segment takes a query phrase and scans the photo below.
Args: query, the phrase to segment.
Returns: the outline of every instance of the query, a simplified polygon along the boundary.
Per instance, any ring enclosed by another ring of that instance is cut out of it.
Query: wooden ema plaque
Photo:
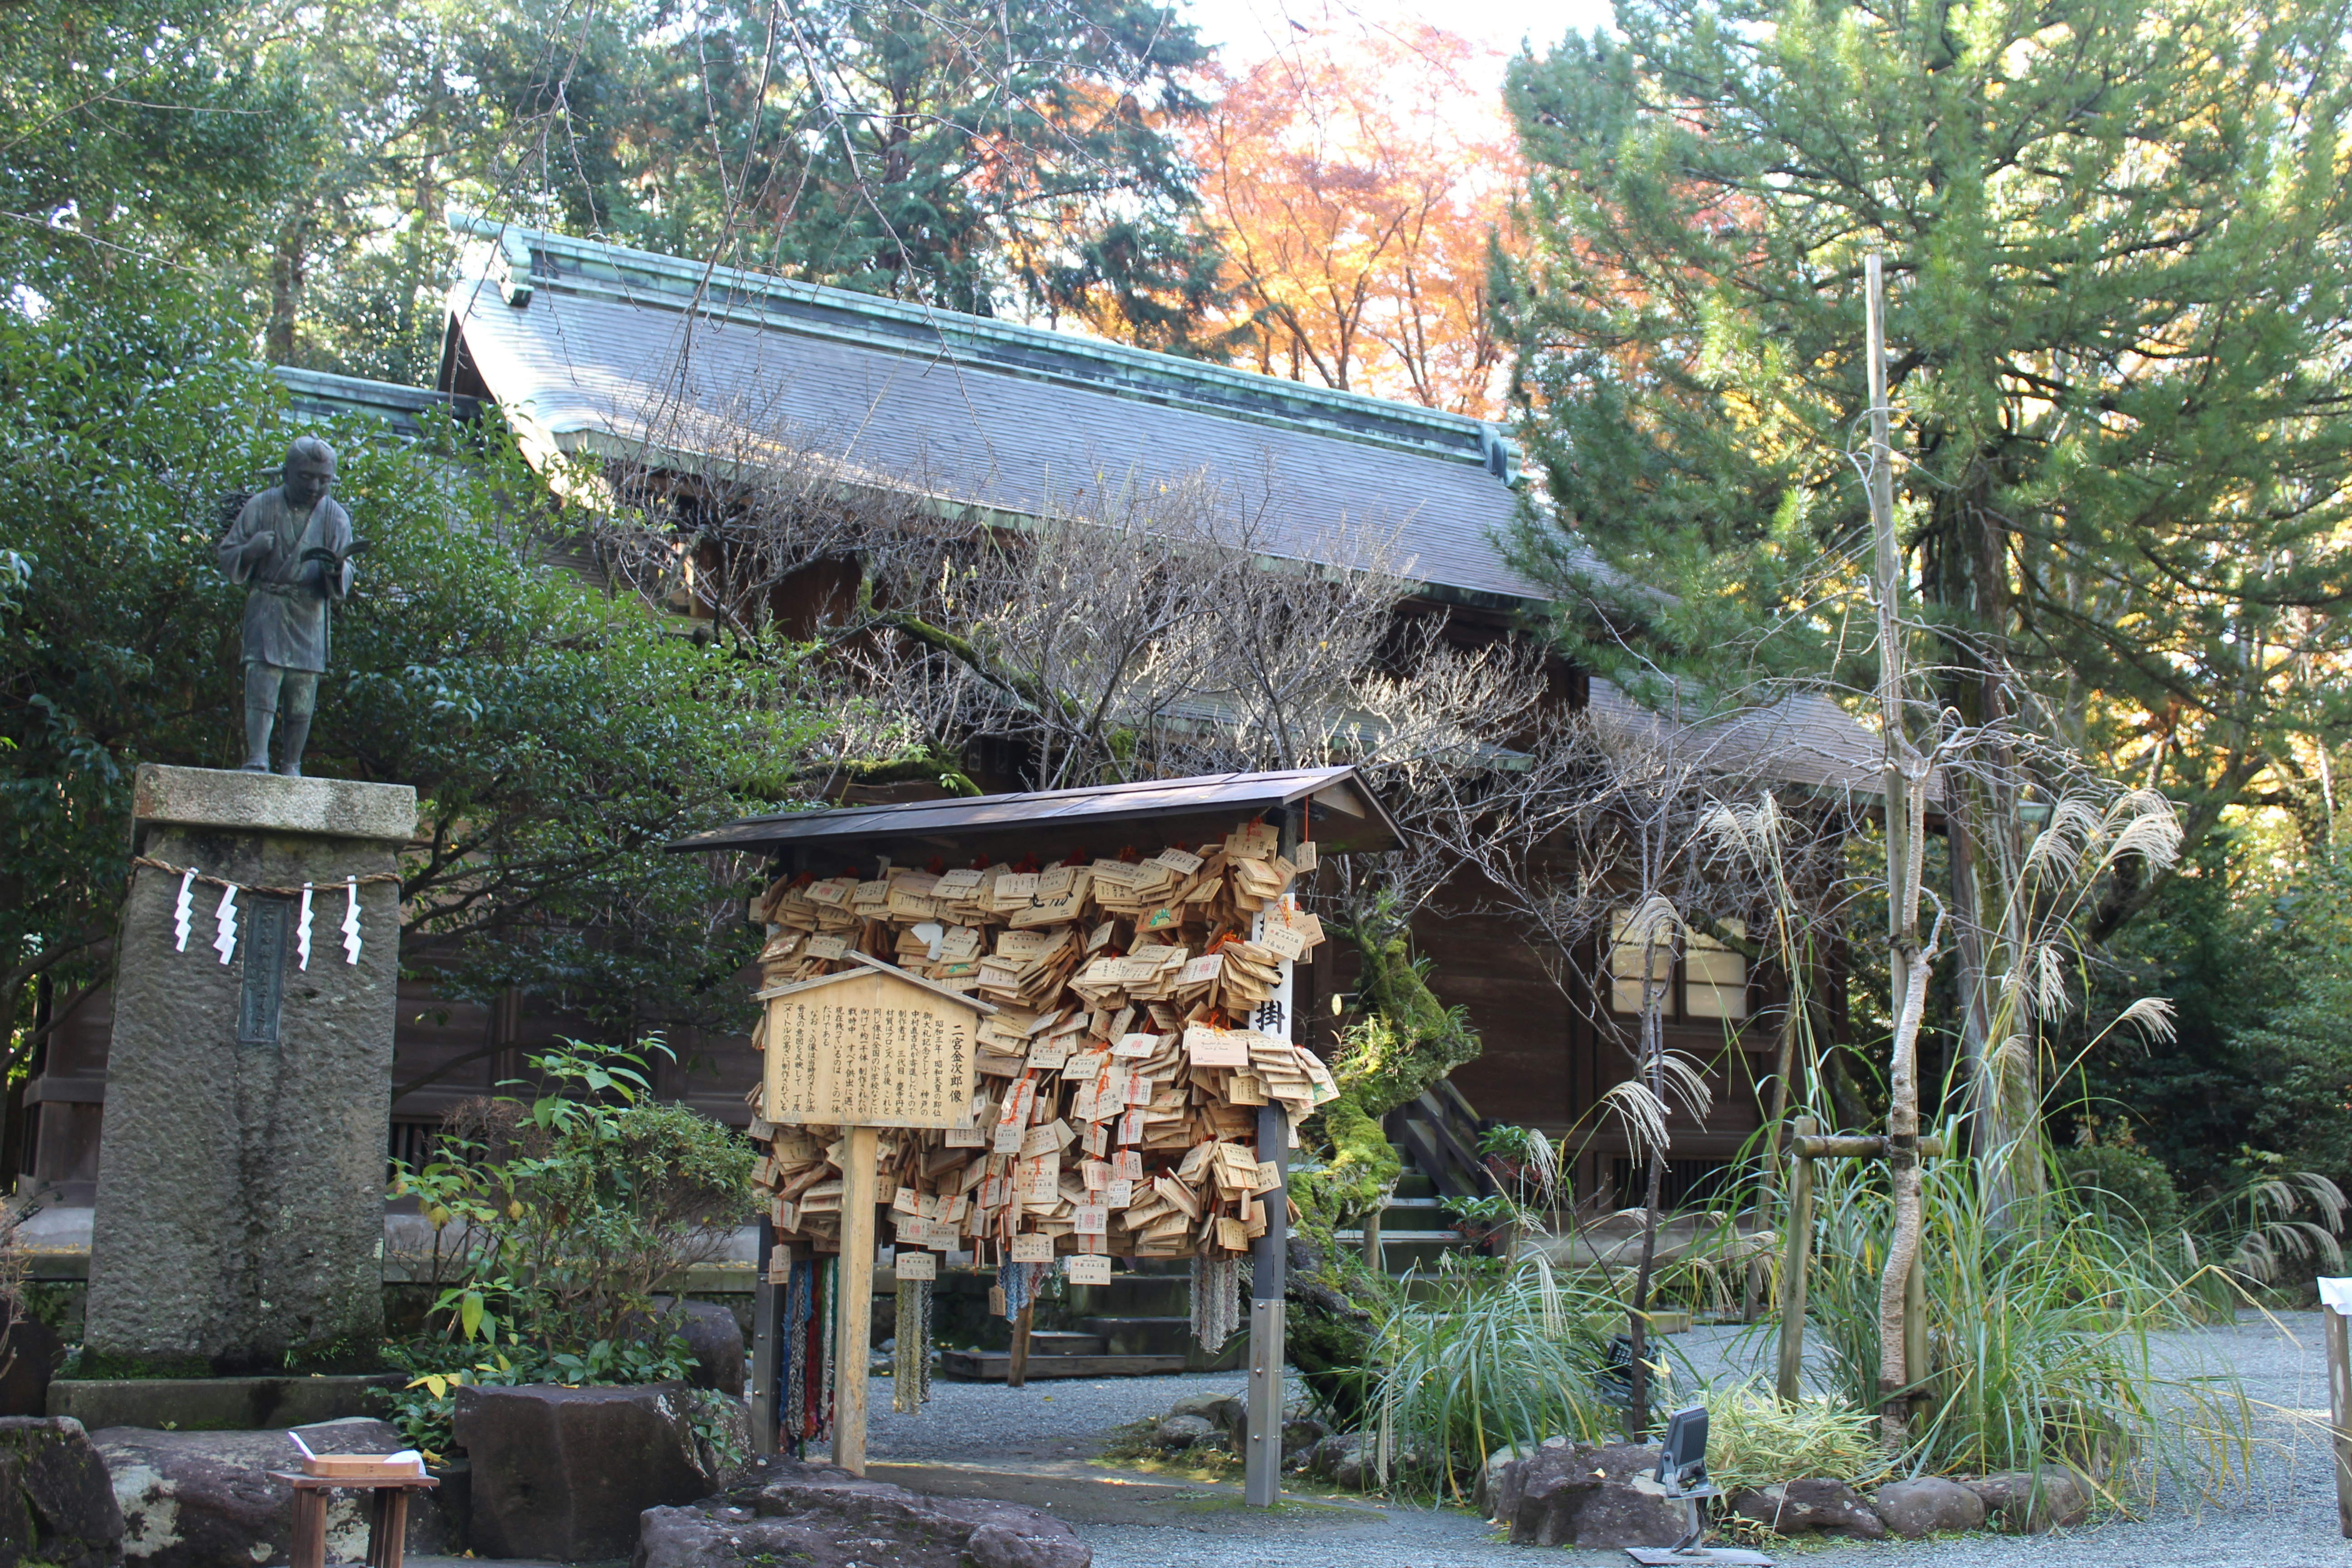
[[[975,1035],[979,1018],[995,1008],[867,958],[863,968],[760,993],[767,1006],[764,1038],[764,1118],[777,1123],[901,1128],[970,1129],[975,1079]]]

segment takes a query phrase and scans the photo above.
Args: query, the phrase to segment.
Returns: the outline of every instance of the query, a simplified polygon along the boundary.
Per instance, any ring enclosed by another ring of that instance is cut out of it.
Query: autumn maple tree
[[[1244,69],[1225,72],[1222,102],[1193,129],[1203,202],[1225,250],[1242,356],[1267,373],[1474,415],[1487,414],[1502,352],[1490,325],[1486,287],[1490,238],[1504,222],[1521,165],[1487,76],[1488,53],[1469,40],[1424,24],[1305,37]]]

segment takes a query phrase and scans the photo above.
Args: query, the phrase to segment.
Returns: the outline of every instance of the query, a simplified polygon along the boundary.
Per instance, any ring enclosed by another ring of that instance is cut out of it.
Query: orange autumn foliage
[[[1342,37],[1307,37],[1225,79],[1223,100],[1193,133],[1207,212],[1227,252],[1234,305],[1223,325],[1244,334],[1244,356],[1267,373],[1485,417],[1497,411],[1503,349],[1492,331],[1486,300],[1489,238],[1504,228],[1522,166],[1495,87],[1492,54],[1465,38],[1422,23],[1402,23]]]

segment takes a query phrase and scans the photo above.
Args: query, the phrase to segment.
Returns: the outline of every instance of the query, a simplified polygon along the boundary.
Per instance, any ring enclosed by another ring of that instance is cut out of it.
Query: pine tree
[[[1565,635],[1598,668],[1658,669],[1727,687],[1759,670],[1799,671],[1869,688],[1868,542],[1857,423],[1866,407],[1860,279],[1866,254],[1887,257],[1897,494],[1906,572],[1926,627],[1916,657],[1942,704],[1969,724],[2010,721],[2178,798],[2192,846],[2235,802],[2301,792],[2346,715],[2340,650],[2352,626],[2352,412],[2341,379],[2352,345],[2352,197],[2342,180],[2347,88],[2343,8],[2293,0],[2260,10],[2200,0],[1889,5],[1621,0],[1616,38],[1596,35],[1515,64],[1508,93],[1530,169],[1525,252],[1499,264],[1498,295],[1535,458],[1556,514],[1531,512],[1516,542],[1519,561],[1559,589]],[[1980,903],[1987,867],[2017,845],[2015,784],[1959,781],[1951,845],[1958,914]],[[2158,884],[2144,877],[2114,887],[2090,923],[2101,938],[2144,908]],[[2033,769],[2001,754],[1982,776],[2031,783]]]

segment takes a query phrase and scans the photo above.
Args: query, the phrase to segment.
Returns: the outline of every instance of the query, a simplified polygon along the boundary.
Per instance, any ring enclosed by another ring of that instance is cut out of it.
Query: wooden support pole
[[[1811,1116],[1799,1116],[1790,1123],[1794,1131],[1788,1171],[1787,1222],[1781,1286],[1781,1312],[1777,1390],[1780,1401],[1793,1404],[1801,1394],[1808,1273],[1812,1227],[1812,1160],[1801,1152],[1819,1124]]]
[[[2340,1531],[2345,1539],[2352,1539],[2352,1320],[2332,1306],[2323,1306],[2324,1336],[2331,1405],[2332,1443]]]
[[[878,1132],[874,1127],[853,1126],[847,1130],[844,1170],[835,1360],[836,1373],[834,1421],[834,1463],[863,1477],[866,1464],[868,1370],[876,1244]]]
[[[1281,1184],[1261,1197],[1266,1218],[1265,1231],[1254,1246],[1246,1407],[1247,1449],[1244,1458],[1244,1501],[1248,1507],[1271,1507],[1279,1501],[1285,1410],[1283,1367],[1286,1356],[1286,1280],[1287,1241],[1287,1120],[1280,1105],[1266,1105],[1257,1110],[1259,1160],[1275,1163]]]
[[[781,1415],[775,1403],[780,1363],[782,1307],[786,1289],[769,1279],[771,1268],[779,1249],[770,1223],[764,1214],[759,1222],[761,1233],[754,1295],[751,1386],[749,1401],[749,1415],[754,1454],[770,1458],[779,1453]]]
[[[1013,1323],[1007,1369],[1007,1386],[1015,1389],[1024,1387],[1026,1369],[1031,1346],[1034,1305],[1033,1289],[1032,1298],[1024,1300]]]

